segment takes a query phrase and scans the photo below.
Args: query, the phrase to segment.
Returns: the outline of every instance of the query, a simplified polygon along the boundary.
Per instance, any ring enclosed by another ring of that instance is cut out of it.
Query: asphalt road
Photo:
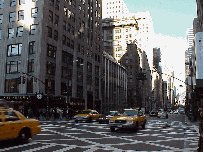
[[[58,152],[63,152],[67,151],[72,152],[121,152],[146,151],[189,151],[196,151],[198,147],[198,127],[196,123],[192,123],[186,120],[185,115],[179,115],[171,114],[168,119],[164,119],[153,117],[147,116],[147,123],[145,129],[139,128],[137,132],[132,132],[124,130],[118,130],[115,132],[111,132],[109,128],[108,124],[99,124],[98,122],[86,123],[76,123],[72,120],[66,121],[40,121],[42,129],[41,133],[37,135],[30,139],[28,143],[21,143],[17,141],[5,141],[0,143],[0,151],[25,152],[29,152],[33,151],[38,152],[49,152],[53,151]]]

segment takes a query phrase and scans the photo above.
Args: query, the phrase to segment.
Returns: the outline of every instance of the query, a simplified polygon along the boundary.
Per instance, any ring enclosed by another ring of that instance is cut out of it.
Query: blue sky
[[[186,37],[186,32],[188,27],[192,27],[193,23],[193,18],[197,17],[196,0],[124,0],[130,12],[131,13],[149,11],[153,20],[153,24],[155,36],[154,38],[153,47],[157,47],[160,48],[162,56],[161,55],[161,60],[162,72],[167,74],[171,74],[171,72],[174,72],[174,76],[179,79],[185,81],[185,52],[188,47]],[[175,86],[183,85],[184,83],[179,81],[175,81]],[[167,80],[169,78],[162,75],[163,80]]]
[[[154,32],[157,34],[162,33],[160,34],[166,35],[185,38],[186,36],[186,32],[187,28],[192,26],[193,22],[193,17],[194,19],[197,15],[196,6],[196,0],[124,0],[126,4],[129,9],[130,13],[149,11],[153,20],[153,22]]]

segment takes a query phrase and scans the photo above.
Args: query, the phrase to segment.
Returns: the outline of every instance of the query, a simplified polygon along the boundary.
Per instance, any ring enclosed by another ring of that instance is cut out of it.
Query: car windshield
[[[133,116],[137,115],[137,111],[133,110],[125,110],[122,114],[122,115],[127,116]]]
[[[90,111],[82,111],[81,114],[90,114],[92,112]]]
[[[158,113],[165,113],[165,111],[161,111]]]
[[[114,116],[116,112],[110,111],[108,114],[108,115],[113,116]]]

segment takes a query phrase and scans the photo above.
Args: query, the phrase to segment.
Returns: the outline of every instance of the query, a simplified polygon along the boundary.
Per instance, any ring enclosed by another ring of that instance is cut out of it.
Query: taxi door
[[[22,123],[20,119],[17,114],[13,111],[12,110],[8,110],[3,112],[5,120],[4,118],[4,121],[5,131],[7,138],[16,138],[18,135],[20,131],[22,126],[21,123]]]
[[[138,114],[139,112],[139,118],[138,116],[139,122],[140,127],[143,123],[144,123],[145,119],[143,112],[139,111]]]
[[[94,120],[98,120],[99,114],[95,111],[93,111],[92,118]]]
[[[9,124],[5,122],[5,116],[3,112],[1,110],[0,112],[0,139],[3,140],[11,138],[11,129]]]

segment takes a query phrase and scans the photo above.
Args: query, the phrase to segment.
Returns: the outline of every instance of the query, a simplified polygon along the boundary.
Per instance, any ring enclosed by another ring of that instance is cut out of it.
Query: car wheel
[[[136,122],[134,130],[135,131],[139,130],[138,129],[138,122]]]
[[[146,120],[142,126],[142,129],[145,129],[146,122]]]
[[[114,132],[116,130],[114,129],[116,128],[112,127],[110,128],[111,132]]]
[[[100,122],[99,120],[99,124],[102,124],[101,120]]]
[[[78,120],[75,120],[76,123],[78,123]]]
[[[23,142],[28,142],[29,138],[31,137],[30,134],[30,130],[26,129],[24,129],[20,131],[18,138],[19,139]]]
[[[92,118],[91,117],[86,121],[90,123],[92,122]]]

